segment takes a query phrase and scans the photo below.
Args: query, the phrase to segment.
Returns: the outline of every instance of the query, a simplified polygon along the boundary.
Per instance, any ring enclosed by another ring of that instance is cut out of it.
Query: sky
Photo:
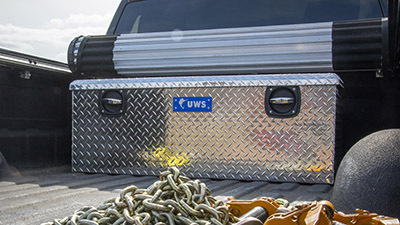
[[[75,37],[81,35],[100,35],[105,34],[113,16],[121,0],[0,0],[0,48],[4,48],[41,57],[63,62],[67,62],[67,49],[70,42]]]

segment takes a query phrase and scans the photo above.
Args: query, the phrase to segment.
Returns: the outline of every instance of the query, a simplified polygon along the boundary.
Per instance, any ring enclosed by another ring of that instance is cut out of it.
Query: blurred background
[[[75,37],[79,35],[84,35],[105,34],[113,16],[121,0],[33,0],[18,0],[12,1],[4,0],[0,0],[0,48],[3,48],[63,62],[67,61],[66,54],[69,43]]]

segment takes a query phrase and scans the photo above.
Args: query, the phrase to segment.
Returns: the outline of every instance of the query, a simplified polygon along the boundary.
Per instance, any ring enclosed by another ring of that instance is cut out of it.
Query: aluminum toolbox
[[[280,74],[274,75],[221,76],[176,77],[160,78],[134,78],[91,80],[79,80],[71,83],[73,103],[72,124],[72,170],[78,172],[147,175],[157,175],[168,166],[178,166],[184,174],[190,177],[228,179],[282,181],[310,183],[332,183],[334,176],[335,118],[337,85],[341,82],[336,74]]]

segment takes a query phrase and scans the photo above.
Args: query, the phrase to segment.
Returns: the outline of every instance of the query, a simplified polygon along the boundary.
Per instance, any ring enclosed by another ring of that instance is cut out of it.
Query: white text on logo
[[[187,104],[188,108],[206,108],[206,101],[188,101]]]

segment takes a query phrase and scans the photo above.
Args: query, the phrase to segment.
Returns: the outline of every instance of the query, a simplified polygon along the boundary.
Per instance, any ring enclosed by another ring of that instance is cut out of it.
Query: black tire
[[[347,152],[339,166],[331,198],[336,210],[348,213],[355,213],[356,208],[363,209],[380,214],[400,218],[400,129],[390,129],[376,132],[360,140]]]

